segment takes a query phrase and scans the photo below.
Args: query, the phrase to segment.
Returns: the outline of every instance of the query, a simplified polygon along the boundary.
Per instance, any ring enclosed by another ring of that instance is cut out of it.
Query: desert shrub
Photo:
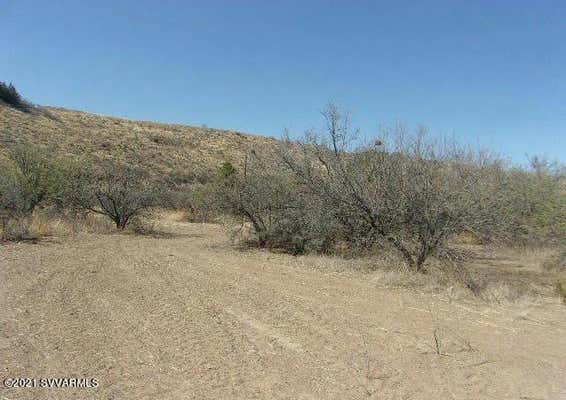
[[[44,153],[35,147],[26,145],[18,145],[8,151],[9,162],[12,164],[12,168],[14,172],[14,176],[20,191],[22,200],[21,211],[26,214],[31,214],[37,206],[41,204],[46,198],[48,191],[48,178],[50,171],[50,166]]]
[[[106,164],[97,169],[88,166],[83,169],[66,175],[68,179],[65,186],[59,188],[60,201],[63,207],[67,207],[79,211],[86,211],[106,216],[111,219],[117,228],[121,230],[125,229],[132,220],[148,214],[152,208],[158,206],[166,201],[163,195],[164,191],[156,183],[149,180],[147,173],[135,167]]]
[[[15,170],[6,161],[0,167],[0,223],[1,239],[8,240],[14,239],[18,235],[13,235],[10,231],[11,225],[9,225],[12,220],[22,218],[24,214],[25,204],[24,196],[21,185]]]
[[[204,184],[196,183],[191,185],[188,194],[187,200],[183,209],[187,211],[190,222],[215,222],[220,214],[218,205],[210,199],[214,198],[215,188],[214,184],[208,183]]]
[[[516,169],[509,172],[512,178],[509,186],[508,195],[515,199],[515,211],[512,215],[516,218],[517,234],[517,239],[527,243],[556,242],[564,242],[566,238],[566,172],[563,165],[552,163],[538,157],[532,157],[530,161],[530,169]]]
[[[216,209],[242,219],[252,225],[259,246],[281,249],[298,255],[307,251],[322,251],[328,249],[333,241],[328,233],[332,220],[317,203],[317,199],[311,196],[295,180],[294,176],[272,155],[259,155],[253,150],[248,156],[241,172],[226,162],[221,167],[213,191],[214,202]]]
[[[167,203],[160,204],[160,207],[180,212],[184,216],[183,219],[190,222],[214,222],[219,215],[219,211],[213,201],[213,186],[210,184],[194,183],[175,187],[169,190],[168,199]]]
[[[503,169],[499,160],[484,153],[465,149],[453,142],[428,139],[423,128],[411,135],[402,125],[384,133],[385,138],[370,145],[355,145],[355,132],[351,130],[349,120],[332,105],[323,114],[326,124],[324,135],[309,132],[303,139],[293,142],[288,140],[282,151],[282,158],[301,186],[311,195],[317,199],[328,214],[333,216],[341,228],[342,236],[364,247],[386,242],[400,254],[411,268],[423,272],[425,261],[431,256],[445,257],[450,255],[448,238],[452,235],[467,230],[489,236],[497,231],[508,230],[504,222],[505,202],[499,195],[498,189],[503,185]]]
[[[143,236],[147,236],[157,238],[169,238],[175,236],[171,233],[166,231],[161,230],[159,226],[152,219],[148,219],[143,217],[134,217],[130,222],[127,229],[130,232],[136,235]]]
[[[11,164],[4,160],[0,166],[0,214],[4,220],[7,218],[24,212],[25,206],[24,194],[16,170]]]
[[[239,173],[236,169],[228,168],[225,163],[220,169],[216,187],[215,199],[219,209],[238,217],[248,220],[253,226],[259,245],[263,247],[268,244],[268,238],[283,209],[292,206],[285,201],[285,192],[281,174],[272,176],[261,166],[261,160],[255,156],[246,161],[243,171]]]
[[[532,170],[511,168],[498,157],[486,151],[465,147],[452,140],[430,138],[423,127],[413,133],[399,125],[382,132],[382,138],[368,145],[360,142],[348,119],[333,106],[322,112],[326,125],[323,133],[309,132],[299,140],[284,140],[276,154],[250,153],[241,171],[228,163],[221,166],[213,197],[218,209],[247,221],[253,227],[259,246],[283,248],[294,253],[309,251],[331,251],[338,244],[346,244],[350,251],[360,255],[378,249],[390,248],[397,252],[413,271],[425,272],[425,261],[432,257],[453,266],[471,257],[473,253],[454,246],[450,239],[462,233],[468,233],[483,243],[516,243],[520,237],[549,238],[562,236],[565,222],[564,169],[536,163]]]
[[[49,166],[43,153],[32,147],[19,145],[7,150],[7,158],[0,161],[0,227],[2,231],[3,238],[9,240],[19,240],[29,238],[27,233],[28,219],[36,208],[45,201],[48,191],[47,178],[49,174]]]
[[[29,112],[33,108],[32,104],[24,99],[20,94],[12,83],[7,84],[0,81],[0,100],[6,104],[21,111],[25,112]]]
[[[93,182],[95,175],[95,169],[94,165],[90,160],[83,158],[73,158],[69,157],[55,160],[52,162],[48,181],[48,204],[55,210],[62,213],[69,212],[85,211],[80,208],[80,197],[84,190]]]

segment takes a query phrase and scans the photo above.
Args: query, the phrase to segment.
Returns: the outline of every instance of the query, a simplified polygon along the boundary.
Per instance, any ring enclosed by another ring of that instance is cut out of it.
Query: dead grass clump
[[[559,279],[557,283],[557,288],[559,296],[560,296],[563,303],[566,304],[566,277],[563,277]]]
[[[506,303],[512,303],[516,302],[520,299],[525,295],[524,290],[521,290],[517,285],[513,285],[508,282],[495,282],[493,283],[489,283],[486,287],[481,290],[479,297],[485,301],[491,303],[495,303],[499,304]]]
[[[389,288],[400,288],[417,290],[423,292],[433,292],[435,293],[446,292],[453,296],[461,297],[467,290],[455,271],[445,265],[438,262],[429,261],[426,267],[427,273],[423,273],[417,272],[407,266],[403,259],[393,252],[389,251],[383,251],[372,257],[369,271],[373,276],[373,281],[377,283],[380,287]]]
[[[566,250],[562,250],[546,258],[542,263],[542,269],[549,271],[566,271]]]
[[[400,270],[384,270],[374,273],[374,281],[381,286],[388,288],[400,288],[423,289],[425,288],[434,289],[439,285],[435,280],[424,274],[418,274],[406,269]]]
[[[67,236],[74,233],[75,229],[71,221],[63,216],[57,216],[51,215],[47,212],[43,211],[35,211],[32,215],[9,219],[0,226],[0,239],[8,241],[35,241],[41,238],[54,236],[59,237]]]
[[[538,272],[550,271],[559,265],[561,254],[566,251],[555,246],[533,246],[525,245],[523,246],[497,247],[486,247],[486,251],[494,260],[496,259],[506,265],[511,265]],[[566,255],[563,255],[561,260],[566,261]]]
[[[155,237],[159,238],[170,237],[173,235],[171,233],[161,230],[153,220],[147,219],[137,218],[129,225],[127,231],[136,235],[145,236]]]
[[[77,216],[75,220],[76,227],[78,231],[89,233],[107,233],[113,231],[115,228],[113,223],[103,215],[96,214],[90,213],[85,214]]]
[[[454,299],[478,299],[487,303],[498,304],[525,303],[538,303],[542,301],[555,301],[555,293],[548,277],[541,274],[540,280],[536,272],[521,273],[514,271],[504,272],[469,264],[459,263],[449,264],[433,261],[427,263],[427,274],[417,273],[403,265],[402,260],[395,261],[389,256],[372,263],[371,273],[373,274],[373,279],[380,287],[409,289],[424,292],[443,293]],[[558,291],[566,300],[566,275],[563,280],[558,280]]]
[[[60,215],[53,215],[43,212],[35,212],[30,219],[29,228],[30,232],[39,237],[46,237],[51,236],[62,237],[74,234],[76,230],[71,220],[64,216]]]
[[[25,217],[19,218],[12,218],[4,221],[0,226],[0,239],[3,241],[12,241],[16,242],[23,241],[34,241],[38,239],[37,235],[30,231],[30,222],[29,218]]]
[[[184,222],[191,222],[192,216],[192,212],[185,210],[162,210],[158,215],[160,219],[166,222],[171,222],[175,223]]]
[[[483,244],[483,241],[481,237],[473,232],[468,230],[464,230],[464,231],[456,235],[452,238],[452,240],[455,244],[472,245],[479,245]]]

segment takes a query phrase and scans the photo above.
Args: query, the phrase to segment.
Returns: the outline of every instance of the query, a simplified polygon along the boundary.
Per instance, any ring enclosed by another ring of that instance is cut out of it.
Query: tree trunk
[[[117,229],[122,230],[124,230],[126,227],[128,221],[127,218],[125,218],[121,216],[113,216],[112,218],[115,224]]]
[[[407,264],[409,268],[417,272],[423,272],[423,265],[424,260],[419,263],[420,259],[415,259],[409,249],[406,248],[401,241],[393,237],[389,236],[388,235],[387,239],[400,254]]]

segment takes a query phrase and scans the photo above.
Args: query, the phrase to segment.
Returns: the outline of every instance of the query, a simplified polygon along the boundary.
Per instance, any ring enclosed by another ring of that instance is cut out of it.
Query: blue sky
[[[432,131],[455,136],[468,143],[481,143],[522,163],[525,153],[543,155],[566,162],[566,1],[491,1],[250,1],[0,0],[0,80],[11,81],[33,102],[137,119],[185,123],[277,136],[287,127],[295,133],[321,125],[318,112],[330,100],[350,111],[356,124],[368,137],[377,134],[378,126],[402,121],[411,127],[422,123]]]

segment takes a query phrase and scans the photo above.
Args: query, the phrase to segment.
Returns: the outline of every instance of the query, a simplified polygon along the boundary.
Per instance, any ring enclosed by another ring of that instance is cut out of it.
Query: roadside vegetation
[[[485,150],[466,147],[453,140],[432,138],[423,127],[411,132],[401,124],[382,130],[377,140],[362,141],[347,116],[331,105],[322,113],[324,128],[320,131],[310,131],[297,139],[286,138],[271,148],[249,149],[244,161],[236,165],[226,161],[208,174],[176,169],[167,177],[154,175],[142,164],[90,157],[54,157],[44,149],[22,141],[9,144],[0,156],[0,241],[36,240],[43,235],[76,232],[79,228],[147,233],[151,231],[149,222],[158,210],[170,209],[192,222],[222,222],[234,227],[239,243],[295,255],[316,254],[365,259],[391,253],[407,271],[420,275],[439,270],[456,274],[471,291],[479,293],[487,284],[462,267],[476,256],[470,243],[491,247],[553,248],[541,269],[561,274],[566,270],[564,251],[566,240],[566,171],[563,165],[533,157],[528,168],[509,165],[504,159]],[[170,179],[170,176],[182,176],[188,179]]]
[[[492,245],[562,243],[566,237],[566,199],[564,167],[536,158],[531,159],[531,168],[509,167],[503,159],[486,151],[464,147],[452,140],[430,139],[423,127],[412,133],[401,125],[384,131],[381,138],[369,144],[360,143],[347,118],[331,105],[323,114],[326,129],[322,132],[310,132],[298,140],[285,140],[273,154],[260,154],[252,151],[241,169],[222,168],[212,193],[220,210],[245,221],[252,226],[257,246],[285,249],[294,253],[315,252],[329,252],[345,246],[360,254],[366,254],[377,248],[388,248],[396,252],[411,270],[424,273],[426,261],[432,258],[441,261],[452,262],[464,259],[469,254],[460,247],[452,245],[457,236],[467,234],[479,242]]]

